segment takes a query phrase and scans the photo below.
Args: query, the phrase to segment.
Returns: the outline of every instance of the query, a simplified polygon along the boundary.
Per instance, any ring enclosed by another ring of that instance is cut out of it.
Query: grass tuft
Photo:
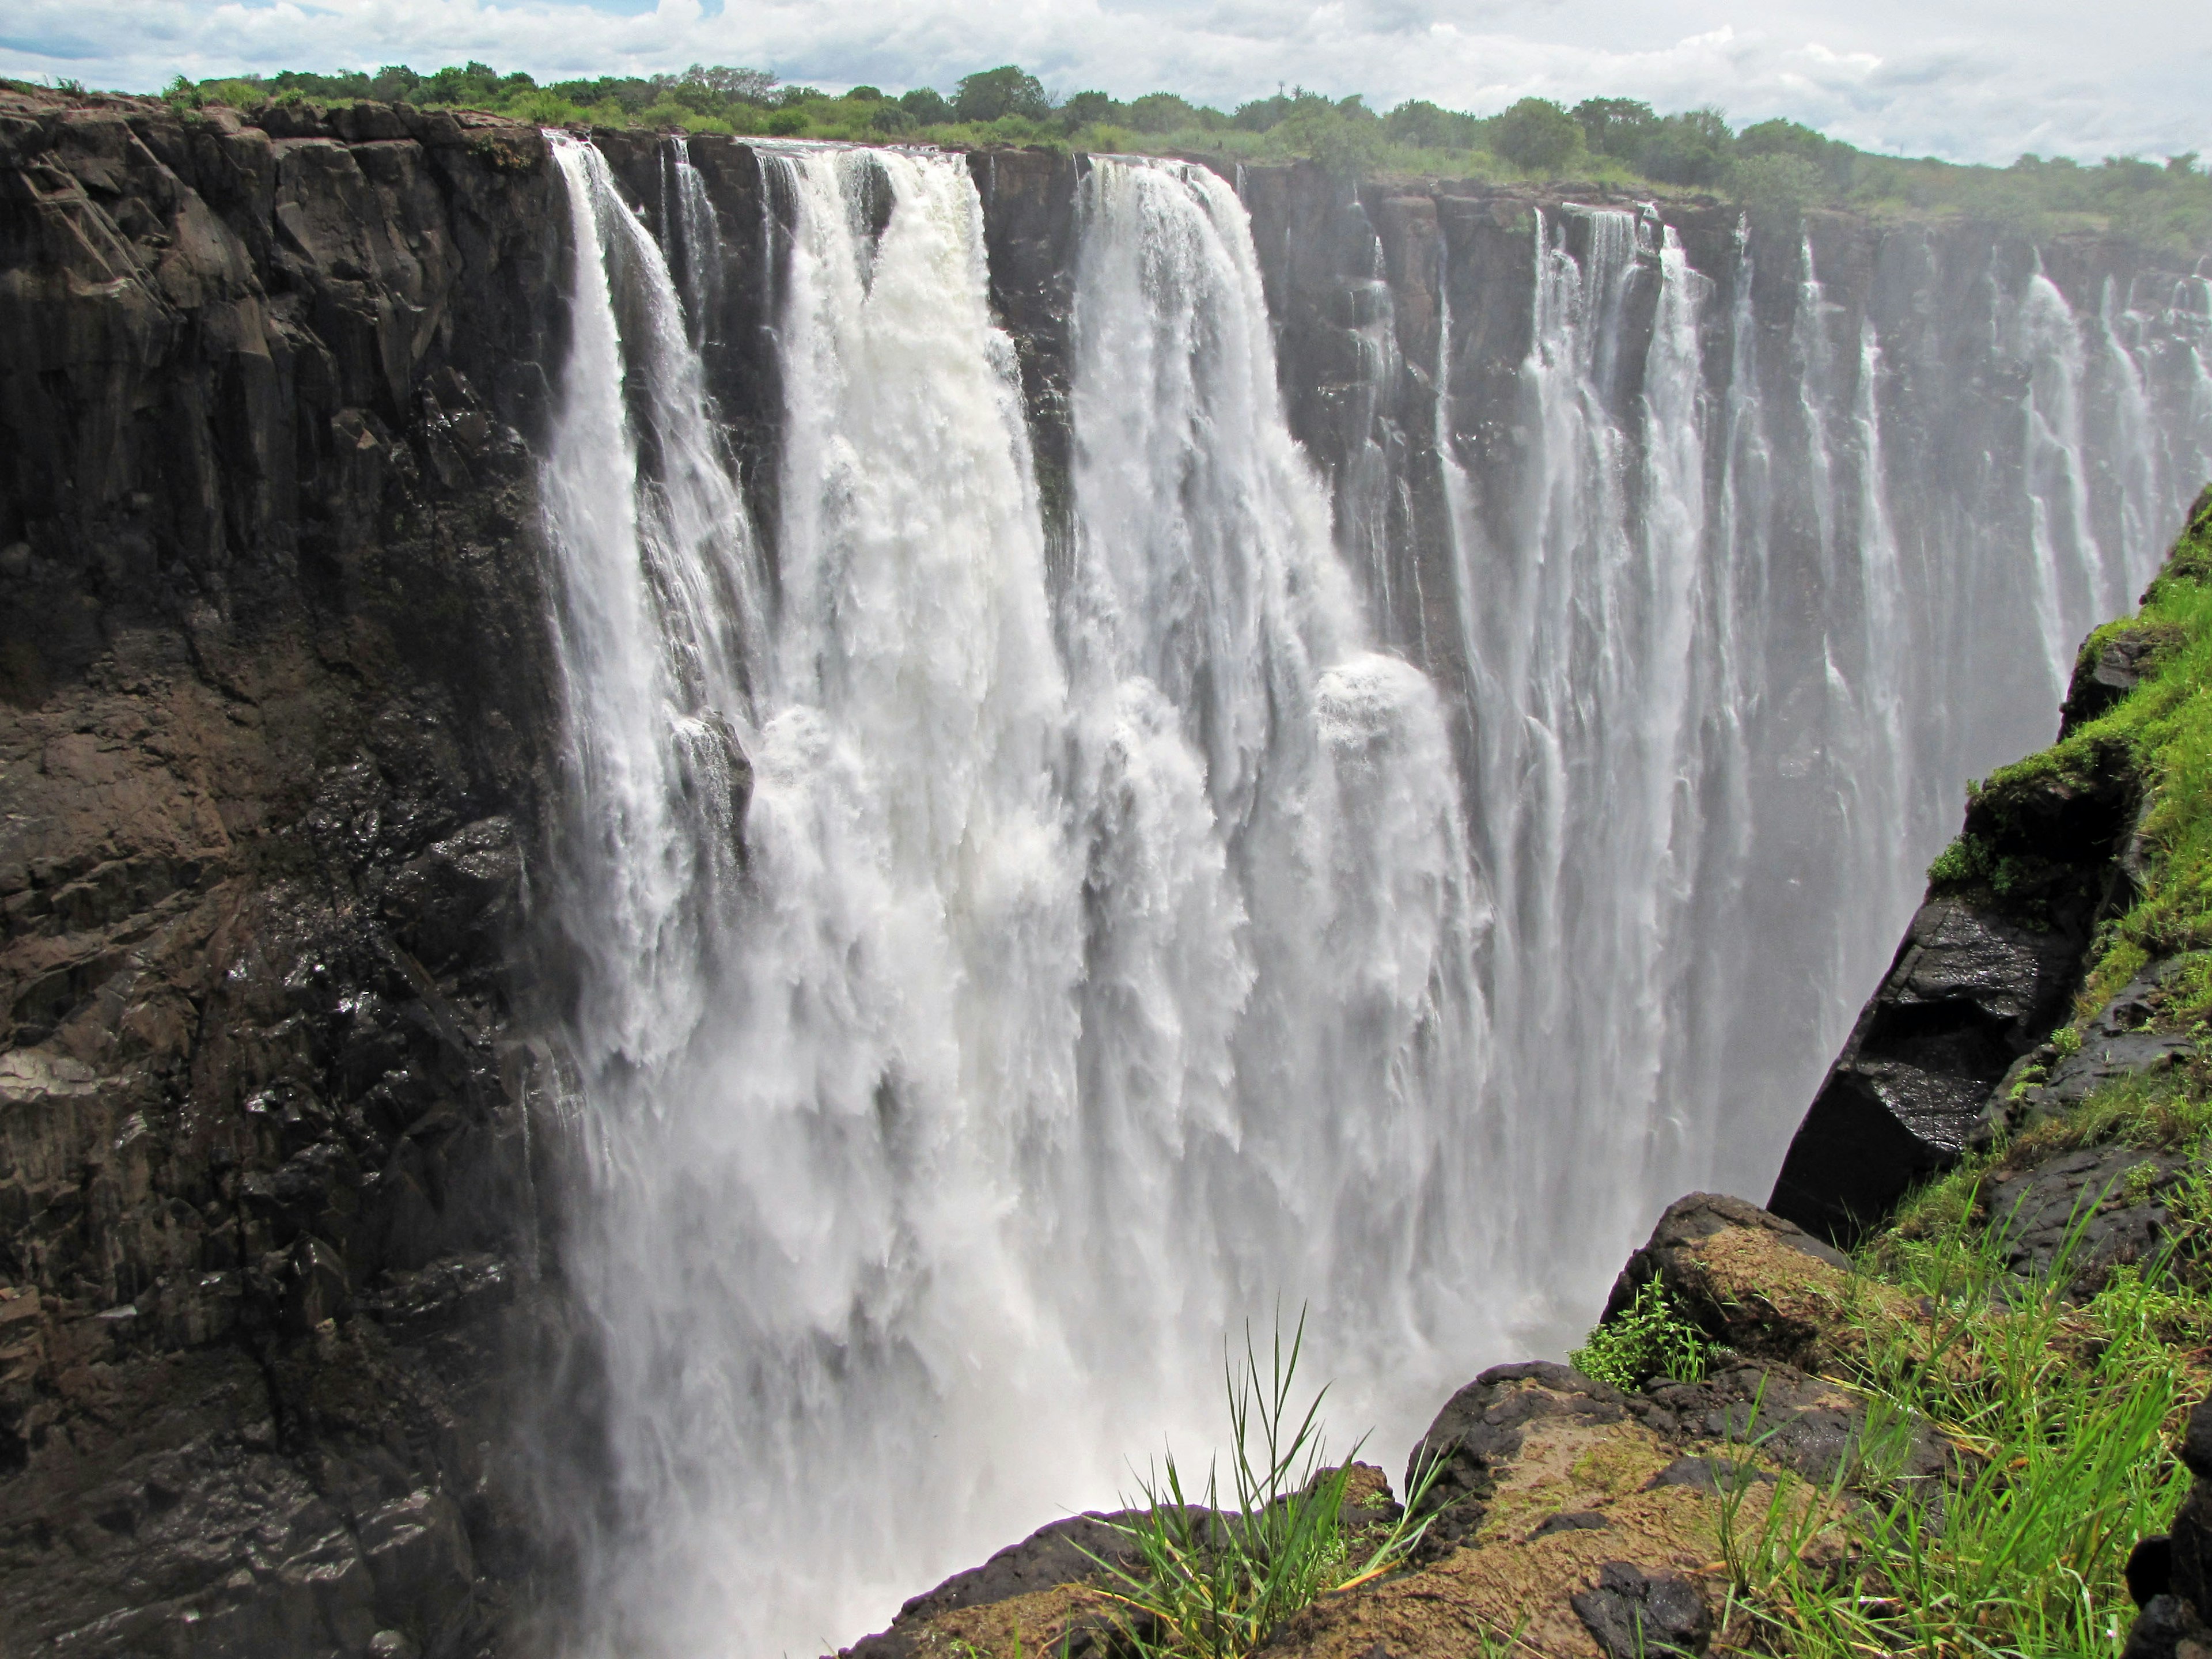
[[[1417,1545],[1429,1522],[1416,1519],[1434,1469],[1418,1478],[1397,1519],[1358,1529],[1346,1524],[1346,1504],[1357,1444],[1337,1463],[1328,1462],[1318,1417],[1325,1387],[1297,1414],[1291,1404],[1305,1325],[1303,1313],[1286,1348],[1279,1328],[1267,1367],[1261,1367],[1248,1328],[1243,1366],[1223,1365],[1231,1431],[1231,1490],[1224,1504],[1217,1464],[1210,1463],[1202,1486],[1188,1488],[1172,1453],[1141,1484],[1142,1497],[1122,1529],[1137,1547],[1138,1561],[1129,1569],[1099,1561],[1109,1581],[1105,1592],[1121,1609],[1123,1639],[1143,1659],[1239,1659],[1262,1646],[1283,1622],[1323,1595],[1366,1584],[1401,1564]]]

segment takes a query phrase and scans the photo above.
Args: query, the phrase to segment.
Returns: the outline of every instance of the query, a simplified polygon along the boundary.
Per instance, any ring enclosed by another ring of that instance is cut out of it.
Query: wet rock
[[[1565,1511],[1548,1518],[1529,1534],[1531,1540],[1564,1532],[1591,1531],[1607,1529],[1611,1524],[1605,1516],[1595,1510]]]
[[[2076,661],[2066,696],[2062,705],[2061,739],[2106,714],[2138,684],[2148,667],[2148,659],[2166,641],[2148,629],[2107,630],[2087,644]]]
[[[561,270],[553,180],[540,135],[492,118],[281,106],[258,115],[8,88],[0,100],[0,1650],[361,1653],[382,1632],[429,1651],[504,1594],[484,1568],[519,1531],[480,1449],[509,1432],[505,1359],[535,1241],[522,1112],[545,1073],[514,1031],[521,885],[550,751],[550,658],[528,434],[542,423]],[[444,1271],[503,1285],[408,1327],[409,1285]]]
[[[1951,1468],[1951,1454],[1940,1436],[1925,1422],[1888,1424],[1870,1431],[1866,1401],[1850,1391],[1785,1364],[1727,1366],[1698,1382],[1653,1382],[1644,1390],[1647,1397],[1666,1410],[1679,1435],[1745,1446],[1756,1443],[1759,1455],[1823,1485],[1851,1465],[1872,1458],[1897,1480],[1934,1482]],[[1684,1468],[1683,1476],[1702,1485],[1702,1478]]]
[[[2047,1042],[2017,1061],[1993,1094],[1972,1144],[1985,1150],[2001,1133],[2018,1133],[2065,1115],[2103,1086],[2131,1074],[2163,1071],[2192,1056],[2198,1048],[2194,1037],[2158,1027],[2161,988],[2179,964],[2161,960],[2138,975],[2081,1026],[2079,1047],[2066,1054]]]
[[[1611,1321],[1628,1310],[1640,1285],[1655,1279],[1664,1285],[1676,1304],[1711,1338],[1747,1357],[1799,1364],[1815,1361],[1838,1317],[1833,1293],[1850,1266],[1840,1252],[1788,1221],[1741,1199],[1695,1192],[1668,1206],[1645,1244],[1632,1254],[1613,1287],[1603,1317]]]
[[[2174,1595],[2159,1595],[2143,1605],[2130,1629],[2120,1659],[2197,1659],[2212,1650],[2212,1627],[2208,1627],[2191,1604]]]
[[[1609,1659],[1644,1659],[1654,1654],[1698,1654],[1705,1651],[1711,1636],[1711,1615],[1696,1583],[1679,1574],[1650,1574],[1627,1562],[1609,1562],[1601,1568],[1597,1586],[1570,1598],[1575,1611]]]
[[[1990,1094],[2015,1061],[2055,1027],[2079,978],[2086,929],[2036,929],[1957,899],[1932,899],[1917,914],[1889,975],[1866,1007],[1792,1141],[1768,1204],[1775,1213],[1825,1237],[1845,1243],[1881,1221],[1908,1187],[1955,1162],[1968,1145]]]
[[[1986,1197],[1992,1225],[2002,1238],[2008,1268],[2023,1276],[2047,1276],[2064,1252],[2070,1284],[2094,1286],[2109,1267],[2142,1260],[2154,1253],[2169,1224],[2167,1199],[2190,1176],[2186,1159],[2120,1146],[2081,1149],[2060,1154],[1993,1185]]]

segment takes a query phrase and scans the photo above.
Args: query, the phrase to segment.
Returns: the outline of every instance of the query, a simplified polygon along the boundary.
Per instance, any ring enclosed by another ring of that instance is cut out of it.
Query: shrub
[[[787,106],[772,112],[764,124],[767,131],[770,136],[790,137],[804,133],[811,124],[806,112],[799,107]]]
[[[874,109],[869,118],[869,125],[875,131],[888,135],[895,135],[911,131],[919,125],[914,114],[900,105],[884,101]]]
[[[1692,1382],[1704,1378],[1716,1348],[1692,1323],[1678,1312],[1662,1284],[1654,1278],[1639,1286],[1630,1308],[1590,1331],[1584,1346],[1569,1353],[1568,1364],[1585,1376],[1625,1390],[1633,1390],[1651,1376],[1662,1376]]]
[[[1491,124],[1490,145],[1500,156],[1527,171],[1550,173],[1564,169],[1584,151],[1583,127],[1559,105],[1547,100],[1527,97],[1510,107]]]

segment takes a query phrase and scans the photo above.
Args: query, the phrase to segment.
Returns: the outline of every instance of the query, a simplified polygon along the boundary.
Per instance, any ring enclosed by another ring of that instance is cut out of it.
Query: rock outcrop
[[[1866,1006],[1791,1143],[1769,1203],[1776,1212],[1822,1236],[1846,1243],[1881,1221],[1907,1188],[1954,1163],[2006,1097],[2015,1070],[2071,1013],[2094,927],[2130,896],[2128,840],[2141,793],[2124,744],[2096,745],[2069,764],[1994,783],[1971,800],[1952,874],[1939,862],[1925,902],[1912,921],[1889,974]]]

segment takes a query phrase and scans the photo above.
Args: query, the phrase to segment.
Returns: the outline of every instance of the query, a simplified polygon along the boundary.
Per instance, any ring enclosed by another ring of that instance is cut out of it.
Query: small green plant
[[[1104,1593],[1122,1608],[1122,1636],[1146,1659],[1241,1659],[1262,1645],[1282,1622],[1322,1595],[1367,1583],[1404,1562],[1427,1528],[1423,1503],[1437,1469],[1434,1464],[1417,1474],[1399,1519],[1357,1533],[1345,1527],[1344,1510],[1356,1443],[1340,1462],[1328,1464],[1318,1417],[1326,1387],[1296,1416],[1291,1405],[1305,1323],[1303,1314],[1286,1350],[1278,1328],[1267,1369],[1260,1365],[1248,1327],[1242,1371],[1224,1358],[1231,1434],[1230,1504],[1223,1506],[1217,1465],[1209,1465],[1203,1486],[1188,1491],[1173,1454],[1140,1484],[1141,1499],[1121,1528],[1136,1547],[1137,1562],[1126,1568],[1097,1559],[1109,1581]]]
[[[1692,1382],[1704,1378],[1716,1349],[1691,1321],[1678,1313],[1662,1285],[1654,1278],[1638,1287],[1631,1306],[1616,1317],[1593,1328],[1583,1345],[1568,1354],[1568,1364],[1588,1376],[1626,1390],[1633,1389],[1652,1376],[1662,1376]]]
[[[2079,1054],[2082,1047],[2083,1038],[2080,1030],[2069,1024],[2053,1032],[2050,1040],[2051,1046],[2063,1059]]]
[[[1930,886],[1940,888],[1959,887],[1987,878],[1991,866],[1991,853],[1987,842],[1972,834],[1963,834],[1948,844],[1930,865],[1926,874]]]

